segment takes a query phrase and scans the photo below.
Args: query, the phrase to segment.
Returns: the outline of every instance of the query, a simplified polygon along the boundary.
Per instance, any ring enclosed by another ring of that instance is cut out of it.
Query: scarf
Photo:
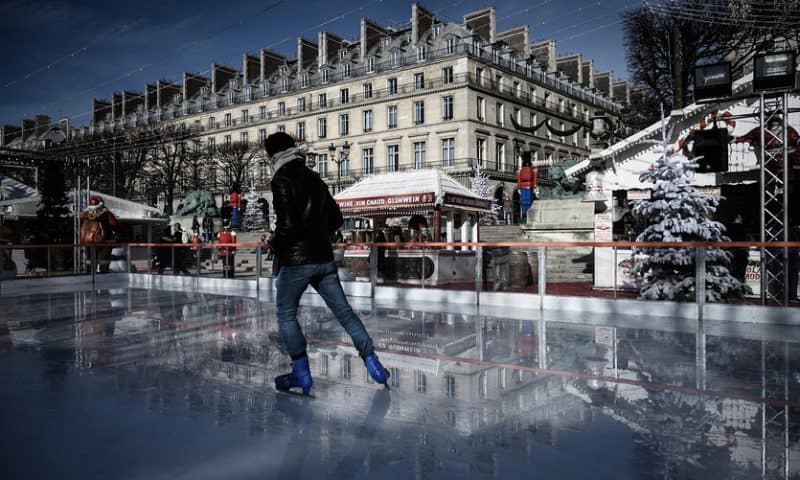
[[[304,158],[297,147],[294,147],[281,151],[275,154],[272,159],[273,163],[273,174],[278,172],[278,170],[287,164],[293,161],[297,160],[301,160]]]

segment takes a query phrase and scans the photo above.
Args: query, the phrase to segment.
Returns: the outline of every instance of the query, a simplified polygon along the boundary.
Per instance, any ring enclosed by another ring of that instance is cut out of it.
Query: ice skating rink
[[[299,317],[308,337],[315,399],[307,400],[274,392],[271,378],[290,369],[278,335],[274,305],[270,298],[122,287],[117,289],[33,293],[0,298],[0,438],[2,478],[236,479],[295,478],[373,479],[548,478],[582,479],[673,478],[794,478],[800,468],[800,332],[795,328],[748,324],[565,313],[512,306],[499,307],[375,304],[368,299],[354,299],[354,305],[375,341],[381,359],[391,372],[391,393],[371,382],[357,354],[330,312],[314,297],[305,299]]]

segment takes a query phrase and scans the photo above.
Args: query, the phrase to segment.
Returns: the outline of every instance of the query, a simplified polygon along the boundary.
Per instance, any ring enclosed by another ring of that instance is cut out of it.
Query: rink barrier
[[[483,292],[484,277],[484,248],[523,248],[536,251],[537,263],[543,268],[537,268],[537,306],[539,310],[570,307],[569,302],[555,302],[552,298],[561,299],[569,296],[559,295],[547,295],[547,250],[572,247],[595,248],[612,248],[616,262],[617,250],[621,248],[639,249],[648,248],[694,248],[696,253],[695,275],[697,288],[694,303],[658,302],[662,304],[675,303],[670,312],[684,318],[688,304],[692,305],[697,319],[701,321],[709,308],[717,315],[725,313],[718,310],[726,304],[706,304],[705,281],[700,281],[705,275],[705,248],[738,248],[783,249],[787,259],[791,248],[800,250],[800,241],[784,242],[752,242],[748,241],[708,242],[559,241],[551,242],[501,241],[497,242],[379,242],[335,243],[334,248],[368,250],[369,266],[368,291],[359,286],[349,288],[345,284],[345,291],[349,294],[387,299],[384,285],[379,288],[384,292],[377,292],[377,248],[389,248],[422,252],[422,268],[418,290],[439,290],[438,295],[431,292],[415,292],[413,288],[408,288],[402,296],[409,299],[428,300],[462,303],[470,299],[476,304],[501,305],[523,293]],[[52,267],[52,251],[56,249],[73,249],[73,275],[90,275],[92,288],[96,286],[98,265],[97,248],[123,248],[126,252],[125,261],[127,273],[131,273],[132,253],[133,249],[146,249],[146,273],[152,273],[153,248],[170,248],[171,271],[175,271],[175,248],[189,249],[200,252],[225,247],[240,249],[254,249],[255,259],[255,286],[257,295],[262,287],[261,279],[265,277],[263,269],[265,244],[260,242],[184,244],[180,243],[135,243],[110,243],[99,245],[57,244],[10,244],[0,245],[0,250],[46,250],[46,277],[51,277],[55,273]],[[456,291],[426,286],[423,276],[425,251],[456,249],[473,251],[476,258],[474,287],[471,294],[466,290]],[[600,306],[594,297],[569,297],[578,300],[582,308],[595,308]],[[197,260],[194,277],[201,277],[200,255],[196,255]],[[616,267],[614,271],[613,294],[617,300]],[[11,281],[0,274],[0,296],[3,291],[3,283]],[[752,310],[755,305],[736,305],[745,310]],[[271,282],[265,282],[268,289],[274,288]],[[637,300],[638,303],[654,303],[648,300]],[[765,305],[763,288],[760,301]],[[787,308],[789,304],[785,303],[777,308]],[[84,272],[84,266],[88,266],[88,272]]]

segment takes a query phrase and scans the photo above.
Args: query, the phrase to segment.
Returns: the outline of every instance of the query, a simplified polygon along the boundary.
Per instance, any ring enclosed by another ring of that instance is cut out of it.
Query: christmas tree
[[[477,163],[474,170],[474,175],[471,181],[471,191],[482,198],[492,201],[491,213],[485,214],[482,213],[480,218],[483,223],[495,223],[499,216],[501,207],[493,196],[492,192],[492,188],[488,180],[488,176],[479,163]]]
[[[661,156],[651,169],[641,174],[640,181],[653,185],[650,199],[636,201],[633,207],[633,213],[645,227],[636,240],[642,242],[686,242],[693,241],[708,242],[729,241],[722,224],[711,219],[719,203],[719,196],[701,196],[690,183],[697,164],[680,157],[668,143],[665,121],[662,120]],[[643,280],[639,296],[644,299],[685,301],[695,299],[695,266],[697,249],[689,247],[661,248],[646,247],[635,251],[644,254],[635,264],[634,273]],[[728,268],[733,254],[721,248],[705,248],[706,269],[705,284],[707,301],[716,302],[732,297],[739,297],[751,290],[732,276]]]
[[[255,189],[255,184],[251,182],[250,190],[245,194],[244,198],[246,202],[246,207],[243,218],[244,222],[243,226],[245,231],[254,231],[265,227],[267,222],[263,217],[263,215],[258,203],[259,195]]]

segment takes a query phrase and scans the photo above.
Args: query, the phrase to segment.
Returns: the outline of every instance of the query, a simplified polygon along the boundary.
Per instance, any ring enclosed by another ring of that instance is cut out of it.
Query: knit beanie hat
[[[265,148],[269,156],[273,156],[282,151],[294,147],[295,143],[294,139],[289,135],[283,132],[277,132],[268,136],[265,141]]]

